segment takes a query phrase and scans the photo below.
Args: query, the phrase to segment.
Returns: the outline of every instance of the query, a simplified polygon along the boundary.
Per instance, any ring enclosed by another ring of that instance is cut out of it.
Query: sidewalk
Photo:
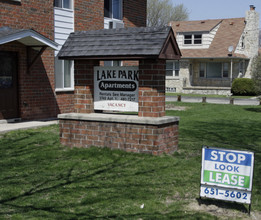
[[[11,131],[23,129],[36,128],[47,126],[55,124],[58,124],[58,120],[39,121],[35,121],[17,122],[5,122],[4,120],[0,120],[0,133],[5,133]]]
[[[166,96],[166,102],[176,102],[176,101],[192,103],[203,103],[201,102],[216,104],[224,104],[243,105],[249,105],[256,106],[260,105],[260,100],[258,99],[249,99],[231,98],[221,98],[203,97],[197,97],[179,96],[181,97],[175,96]]]
[[[201,103],[203,102],[217,104],[224,104],[245,105],[252,105],[256,106],[261,104],[259,99],[235,99],[231,100],[231,98],[212,98],[206,97],[208,98],[198,97],[192,97],[184,96],[180,97],[180,100],[178,100],[178,96],[166,96],[166,102],[174,102],[178,101],[192,103]],[[47,126],[55,124],[59,124],[57,119],[53,120],[49,120],[43,121],[45,120],[20,122],[15,121],[11,122],[8,122],[4,120],[0,120],[0,133],[5,133],[11,131],[23,129],[36,128]]]

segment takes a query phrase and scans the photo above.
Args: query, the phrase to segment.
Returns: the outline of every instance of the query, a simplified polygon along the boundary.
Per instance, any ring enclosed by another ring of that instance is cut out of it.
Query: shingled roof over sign
[[[91,31],[86,31],[71,33],[64,45],[62,47],[58,55],[59,59],[98,59],[102,60],[117,59],[147,59],[151,58],[168,59],[180,59],[181,54],[171,27],[145,28],[141,27],[139,28],[106,29]]]

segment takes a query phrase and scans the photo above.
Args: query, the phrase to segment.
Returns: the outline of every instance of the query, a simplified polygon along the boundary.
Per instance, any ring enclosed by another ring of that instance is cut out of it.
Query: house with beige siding
[[[231,86],[234,79],[243,77],[247,78],[251,78],[251,63],[253,58],[258,54],[259,36],[259,15],[256,11],[252,4],[246,14],[246,16],[241,18],[215,19],[192,21],[181,21],[169,22],[173,29],[180,49],[183,57],[178,61],[173,61],[169,60],[166,65],[166,92],[176,92],[202,94],[221,94],[229,95],[231,92]]]

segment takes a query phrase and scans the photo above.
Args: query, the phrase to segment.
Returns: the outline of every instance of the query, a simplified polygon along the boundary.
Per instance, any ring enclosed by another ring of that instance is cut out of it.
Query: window
[[[184,44],[187,45],[197,45],[202,44],[202,34],[187,34],[185,35],[184,36]]]
[[[189,75],[192,76],[193,74],[193,64],[191,62],[189,65]]]
[[[122,66],[122,61],[118,60],[110,60],[108,61],[104,61],[104,66],[108,66],[108,67],[112,66],[116,67],[114,66]]]
[[[245,61],[241,61],[239,64],[239,73],[238,78],[240,78],[244,76],[246,71],[246,69],[248,65],[249,64]]]
[[[179,76],[180,66],[179,61],[167,61],[166,64],[166,76],[169,77],[177,77]]]
[[[205,77],[206,69],[206,63],[200,63],[199,68],[199,77]]]
[[[104,0],[104,17],[112,18],[122,20],[122,0]]]
[[[192,35],[185,35],[184,38],[184,44],[192,44]]]
[[[239,63],[239,77],[242,77],[243,76],[245,71],[243,70],[245,69],[244,66],[244,62],[243,61]]]
[[[223,77],[228,77],[229,73],[229,63],[223,63]]]
[[[210,62],[208,63],[200,63],[199,68],[199,77],[212,78],[227,78],[229,75],[229,63],[214,62]]]
[[[242,36],[241,43],[241,48],[244,49],[245,47],[245,38],[246,37]]]
[[[122,19],[122,0],[104,0],[104,28],[107,29],[115,29],[124,27],[124,25],[123,21],[118,21]],[[107,60],[109,61],[104,61],[104,66],[122,66],[122,61],[118,60]],[[118,20],[113,20],[115,19],[120,19]]]
[[[57,7],[61,8],[72,9],[72,0],[54,0],[54,6]]]
[[[221,78],[222,74],[221,76],[222,70],[222,63],[210,62],[212,63],[207,63],[207,78]]]
[[[202,44],[202,35],[200,34],[196,35],[194,35],[194,44]]]
[[[58,58],[55,58],[55,83],[56,91],[59,90],[63,90],[61,91],[68,90],[73,90],[74,88],[74,74],[73,69],[74,71],[73,62],[74,61],[66,60],[58,60]]]

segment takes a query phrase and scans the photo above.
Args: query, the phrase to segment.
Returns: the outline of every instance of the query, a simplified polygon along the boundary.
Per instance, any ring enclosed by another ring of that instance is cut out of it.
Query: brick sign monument
[[[175,117],[165,116],[165,67],[167,59],[172,60],[180,58],[181,54],[176,42],[172,29],[169,27],[162,27],[160,28],[147,28],[105,29],[96,31],[76,32],[71,34],[66,42],[63,46],[58,55],[60,59],[67,59],[74,60],[74,65],[75,71],[74,112],[66,114],[59,115],[60,135],[61,143],[72,147],[88,147],[93,146],[108,147],[114,149],[120,149],[130,152],[134,152],[147,153],[157,155],[164,153],[171,153],[177,150],[178,142],[178,130],[179,118]],[[137,66],[129,66],[107,67],[101,63],[110,60],[122,60],[127,64],[136,62]],[[129,114],[111,114],[116,111],[119,112],[137,112],[137,115]]]

